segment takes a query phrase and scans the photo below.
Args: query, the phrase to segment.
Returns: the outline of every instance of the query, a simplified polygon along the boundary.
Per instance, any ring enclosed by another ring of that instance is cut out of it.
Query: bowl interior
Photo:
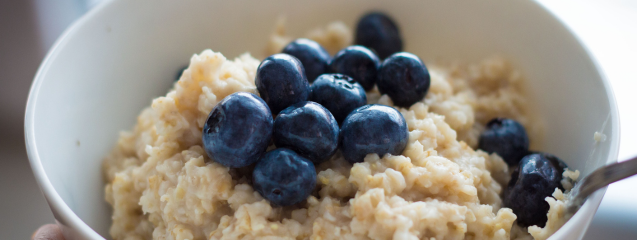
[[[103,194],[104,186],[101,170],[101,160],[113,147],[120,131],[131,129],[140,110],[149,105],[152,98],[162,95],[171,87],[177,70],[186,65],[191,55],[209,48],[233,58],[246,51],[260,57],[278,16],[286,15],[289,34],[296,36],[303,35],[308,29],[341,19],[352,28],[361,13],[374,9],[386,11],[398,22],[406,42],[406,50],[415,53],[427,63],[439,59],[472,62],[498,53],[507,58],[526,76],[529,94],[545,124],[544,140],[534,139],[539,149],[556,154],[584,175],[616,158],[618,141],[618,119],[612,94],[593,61],[573,35],[547,11],[532,1],[406,1],[402,2],[368,1],[234,1],[230,2],[195,0],[180,1],[156,0],[125,1],[115,0],[98,7],[69,29],[50,52],[36,77],[27,108],[26,133],[30,156],[36,175],[54,212],[69,221],[83,221],[98,233],[108,238],[110,211]],[[592,136],[596,130],[608,136],[605,142],[595,143]],[[581,210],[595,212],[602,195],[592,200],[593,208]]]

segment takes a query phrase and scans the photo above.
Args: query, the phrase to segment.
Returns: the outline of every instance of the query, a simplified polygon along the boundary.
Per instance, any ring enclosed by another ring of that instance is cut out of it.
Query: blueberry
[[[561,175],[562,172],[563,173],[566,168],[568,168],[568,167],[565,162],[564,162],[556,156],[548,153],[537,151],[529,151],[527,155],[535,154],[539,154],[543,156],[553,163],[553,165],[557,166],[557,168]],[[562,189],[563,190],[561,185],[560,184],[560,189]]]
[[[240,92],[229,95],[225,98],[213,108],[203,128],[202,135],[202,141],[207,155],[213,160],[227,167],[236,168],[247,166],[255,162],[262,156],[266,149],[272,136],[273,128],[273,118],[269,108],[263,100],[257,96],[250,93]]]
[[[362,45],[375,50],[380,58],[383,59],[394,53],[402,51],[403,44],[398,27],[391,18],[384,14],[379,12],[372,12],[363,16],[358,22],[355,35],[355,43],[358,45]]]
[[[424,64],[416,55],[405,52],[401,52],[392,55],[388,58],[384,60],[379,70],[377,86],[379,90],[382,94],[386,94],[391,98],[395,105],[403,107],[408,107],[424,98],[430,86],[430,75],[428,70]]]
[[[296,58],[287,54],[280,53],[268,57],[262,61],[257,70],[255,81],[257,89],[260,95],[270,108],[273,114],[276,114],[290,105],[307,100],[310,92],[310,86],[305,75],[305,71],[301,62]]]
[[[562,174],[566,165],[554,156],[549,154],[535,153],[523,157],[518,167],[516,167],[512,174],[511,179],[506,188],[503,203],[505,207],[511,208],[513,212],[517,215],[517,224],[524,227],[535,225],[544,227],[547,220],[547,213],[550,207],[545,198],[551,196],[556,188],[564,190],[561,184]]]
[[[338,123],[341,124],[348,114],[355,109],[364,105],[367,103],[366,93],[362,86],[356,82],[351,77],[341,74],[323,74],[316,79],[311,88],[310,100],[319,103],[330,111]]]
[[[274,150],[267,152],[256,165],[253,174],[253,186],[256,191],[273,204],[277,206],[289,206],[301,202],[307,198],[316,186],[316,171],[314,165],[308,160],[291,150],[284,148],[279,148]]]
[[[339,51],[334,57],[330,66],[332,73],[339,73],[350,76],[360,84],[367,91],[372,89],[377,80],[378,69],[380,66],[380,61],[375,53],[364,47],[355,45],[347,47]]]
[[[275,119],[273,137],[275,145],[280,148],[288,148],[317,164],[326,160],[336,152],[338,145],[338,140],[339,128],[338,124],[330,112],[318,103],[308,101],[295,104],[281,111]]]
[[[367,154],[375,153],[381,156],[387,153],[394,155],[401,154],[407,145],[408,137],[408,129],[407,124],[402,114],[395,109],[384,105],[373,104],[361,107],[350,113],[343,123],[340,134],[341,150],[345,159],[351,163],[362,162]]]
[[[496,152],[510,166],[514,166],[519,162],[521,158],[528,154],[529,143],[529,139],[524,127],[519,123],[514,120],[505,118],[496,118],[487,123],[485,131],[480,134],[478,148],[490,153]]]
[[[300,60],[305,70],[306,77],[310,83],[314,81],[318,76],[329,71],[329,64],[331,60],[331,57],[327,51],[320,45],[316,42],[305,38],[300,38],[288,44],[282,51],[282,52],[293,56]]]

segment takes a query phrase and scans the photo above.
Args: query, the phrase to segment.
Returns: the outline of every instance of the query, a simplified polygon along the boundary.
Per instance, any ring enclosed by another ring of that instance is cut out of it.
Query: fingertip
[[[64,237],[61,230],[59,226],[55,224],[48,224],[41,226],[39,229],[34,232],[31,238],[33,240],[64,240]]]

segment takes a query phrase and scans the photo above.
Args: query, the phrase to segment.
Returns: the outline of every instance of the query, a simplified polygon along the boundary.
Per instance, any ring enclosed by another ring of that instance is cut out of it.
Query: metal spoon
[[[631,176],[637,174],[637,157],[619,163],[615,163],[599,168],[575,184],[575,185],[571,190],[569,200],[567,203],[566,210],[569,213],[575,213],[584,203],[587,198],[593,193],[603,187],[615,182]]]

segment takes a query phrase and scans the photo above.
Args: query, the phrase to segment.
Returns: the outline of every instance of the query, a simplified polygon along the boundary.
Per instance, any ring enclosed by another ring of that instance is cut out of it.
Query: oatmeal
[[[596,131],[595,133],[594,131],[594,135],[593,139],[594,139],[596,143],[598,143],[606,141],[607,136],[604,134],[600,132]]]
[[[302,203],[287,207],[274,207],[256,191],[239,169],[230,169],[210,160],[202,146],[202,129],[211,110],[225,97],[238,91],[258,94],[255,84],[255,77],[260,61],[247,53],[231,60],[217,52],[206,50],[191,58],[189,67],[166,95],[153,100],[151,106],[142,111],[133,130],[122,132],[115,148],[105,159],[103,165],[106,178],[106,199],[113,207],[111,235],[114,239],[431,239],[498,239],[525,238],[546,239],[568,219],[564,215],[564,193],[558,189],[546,200],[550,206],[547,225],[543,228],[534,226],[524,229],[515,224],[516,216],[511,209],[502,206],[502,192],[510,178],[509,168],[500,156],[475,149],[479,135],[488,121],[495,117],[507,117],[517,120],[528,130],[531,139],[537,139],[541,127],[530,114],[522,87],[523,79],[504,59],[495,57],[470,66],[444,64],[430,67],[431,85],[425,99],[407,108],[395,107],[405,119],[409,130],[407,148],[399,155],[368,154],[361,163],[349,164],[339,151],[327,161],[316,166],[317,178],[316,191]],[[345,24],[337,22],[308,33],[308,37],[318,42],[332,53],[351,44],[353,35]],[[280,51],[292,38],[286,35],[284,26],[280,25],[270,39],[268,54]],[[367,93],[367,102],[394,106],[391,99],[374,88]],[[564,171],[565,178],[577,179],[578,172]],[[564,188],[570,189],[568,180],[563,182]]]

